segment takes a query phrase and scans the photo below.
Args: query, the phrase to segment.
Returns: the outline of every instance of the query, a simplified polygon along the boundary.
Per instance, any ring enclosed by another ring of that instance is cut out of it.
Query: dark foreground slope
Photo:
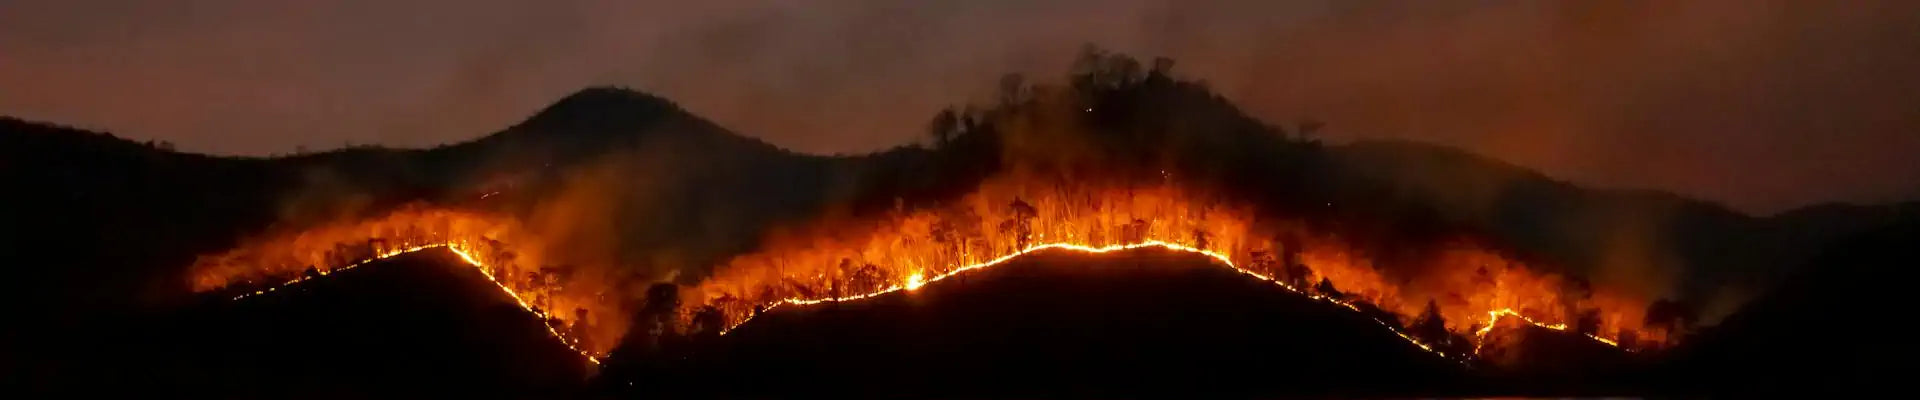
[[[590,370],[583,359],[549,337],[544,326],[484,278],[447,252],[435,250],[401,256],[265,295],[239,301],[215,300],[181,313],[125,326],[115,332],[103,332],[96,352],[110,357],[90,360],[85,371],[33,370],[32,386],[57,393],[79,393],[93,390],[222,398],[357,398],[420,395],[431,397],[473,393],[499,397],[562,397],[580,387]]]
[[[1304,394],[1375,395],[1456,393],[1467,386],[1463,365],[1423,352],[1359,313],[1309,299],[1218,266],[1201,256],[1145,250],[1097,256],[1068,253],[1043,254],[936,282],[915,291],[899,292],[854,302],[774,309],[658,371],[609,372],[609,379],[630,379],[637,394],[930,397],[1185,394],[1292,395]]]
[[[1914,267],[1920,266],[1920,221],[1909,222],[1854,236],[1826,249],[1776,291],[1757,299],[1719,325],[1701,333],[1674,354],[1667,372],[1675,391],[1761,394],[1794,391],[1893,393],[1912,390],[1904,375],[1917,348],[1909,318]]]

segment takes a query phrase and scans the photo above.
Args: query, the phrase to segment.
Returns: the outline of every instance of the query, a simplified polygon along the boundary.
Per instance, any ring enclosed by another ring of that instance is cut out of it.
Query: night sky
[[[245,0],[0,0],[0,114],[114,132],[124,137],[173,141],[189,152],[256,155],[369,143],[414,147],[466,140],[503,128],[573,90],[589,85],[618,84],[662,95],[739,132],[807,153],[865,152],[920,140],[921,126],[940,107],[986,97],[999,74],[1018,71],[1051,81],[1085,42],[1144,57],[1173,56],[1182,75],[1203,80],[1256,116],[1276,123],[1312,118],[1328,122],[1327,139],[1405,138],[1463,147],[1586,186],[1665,189],[1763,214],[1826,201],[1880,202],[1920,196],[1920,1],[1781,1],[1749,0],[1576,2],[1367,0],[1275,1],[763,1],[405,0],[294,2]]]

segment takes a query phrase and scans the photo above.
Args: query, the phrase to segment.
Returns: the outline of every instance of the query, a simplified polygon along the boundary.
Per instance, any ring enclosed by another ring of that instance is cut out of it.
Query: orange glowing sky
[[[1920,197],[1920,133],[1914,95],[1920,89],[1920,1],[1872,0],[1837,2],[1743,0],[1586,2],[1374,1],[963,1],[948,2],[840,1],[405,1],[297,3],[220,0],[190,2],[15,0],[0,5],[0,114],[114,131],[124,137],[173,141],[185,150],[223,154],[265,154],[362,142],[416,147],[470,139],[506,126],[570,91],[594,84],[618,84],[660,94],[731,128],[795,150],[822,153],[869,151],[913,141],[934,109],[985,95],[997,75],[1013,70],[1051,78],[1084,42],[1140,55],[1176,57],[1185,75],[1201,78],[1257,116],[1277,123],[1310,117],[1329,122],[1329,139],[1406,138],[1458,146],[1590,186],[1660,188],[1762,214],[1824,201],[1880,201]]]

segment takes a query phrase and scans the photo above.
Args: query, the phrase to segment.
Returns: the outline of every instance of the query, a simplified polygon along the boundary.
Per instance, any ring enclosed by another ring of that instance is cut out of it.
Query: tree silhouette
[[[828,296],[831,298],[840,298],[847,294],[850,284],[845,277],[850,277],[855,267],[852,260],[848,258],[842,258],[836,271],[832,273],[833,276],[829,278],[828,287]]]
[[[1578,312],[1573,323],[1572,328],[1575,333],[1590,335],[1597,335],[1601,322],[1600,313],[1598,309],[1586,309]]]
[[[1175,60],[1167,57],[1155,57],[1153,61],[1152,67],[1149,73],[1149,78],[1170,79],[1172,73],[1171,71],[1175,65]]]
[[[689,329],[692,338],[705,342],[719,337],[725,326],[725,317],[718,307],[710,306],[703,306],[693,315]]]
[[[1444,319],[1434,300],[1430,299],[1421,313],[1416,317],[1408,328],[1410,334],[1425,343],[1443,346],[1450,344],[1451,340],[1451,334],[1446,328]]]
[[[1646,326],[1663,330],[1668,334],[1669,339],[1678,335],[1691,326],[1696,317],[1690,306],[1676,300],[1660,299],[1650,304],[1646,312],[1644,322]]]
[[[873,293],[885,288],[888,283],[880,267],[871,263],[863,263],[849,271],[848,280],[850,291],[849,295]]]
[[[1305,288],[1310,279],[1313,275],[1313,271],[1303,264],[1296,261],[1285,263],[1285,278],[1288,284],[1295,288]],[[1330,282],[1326,285],[1331,288]]]
[[[1071,67],[1071,85],[1083,94],[1096,94],[1100,92],[1116,90],[1138,82],[1146,77],[1139,61],[1123,54],[1111,53],[1095,45],[1089,44],[1084,46]]]
[[[1253,271],[1271,275],[1278,279],[1284,279],[1285,277],[1280,275],[1283,271],[1271,253],[1267,251],[1253,251],[1249,253],[1248,268]]]
[[[951,109],[944,109],[935,116],[929,123],[927,128],[930,136],[934,139],[934,147],[938,148],[946,146],[952,142],[955,136],[959,133],[961,122],[961,118]]]
[[[1031,205],[1017,198],[1009,205],[1011,214],[1008,220],[1002,222],[1000,229],[1002,233],[1014,236],[1016,243],[1016,250],[1027,248],[1031,242],[1032,236],[1031,220],[1037,217],[1037,210]]]
[[[581,348],[592,348],[590,339],[588,335],[592,326],[590,322],[588,309],[582,308],[576,308],[574,314],[575,318],[573,323],[567,327],[568,337],[574,341],[574,345]]]
[[[1315,285],[1314,290],[1321,295],[1336,299],[1340,299],[1344,297],[1327,278],[1323,277],[1317,285]]]
[[[672,320],[676,310],[680,307],[679,287],[671,283],[657,283],[650,286],[647,290],[645,298],[646,302],[641,311],[640,325],[645,328],[647,350],[658,351],[672,334]]]

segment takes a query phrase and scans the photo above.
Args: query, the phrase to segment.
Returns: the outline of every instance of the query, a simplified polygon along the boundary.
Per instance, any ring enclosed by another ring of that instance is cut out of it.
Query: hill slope
[[[613,221],[608,230],[594,235],[626,241],[606,243],[638,257],[660,257],[675,264],[649,270],[652,259],[628,260],[642,279],[659,279],[670,268],[704,264],[752,243],[772,223],[813,213],[850,179],[838,178],[847,162],[792,153],[733,134],[656,98],[625,90],[595,88],[568,97],[513,128],[471,142],[422,150],[359,148],[275,158],[219,157],[180,153],[95,132],[0,118],[0,182],[9,188],[0,218],[0,259],[9,260],[0,287],[10,304],[44,304],[15,314],[44,328],[4,332],[8,369],[79,359],[112,359],[114,352],[94,346],[95,334],[122,329],[198,305],[203,299],[190,293],[186,270],[196,256],[230,249],[243,238],[274,230],[295,230],[308,225],[383,213],[416,201],[555,220],[556,210],[573,210],[595,221]],[[569,202],[584,196],[600,202]]]
[[[1777,290],[1755,300],[1718,326],[1706,331],[1678,351],[1668,367],[1674,379],[1669,383],[1679,390],[1761,394],[1785,390],[1839,392],[1882,393],[1902,387],[1895,366],[1905,363],[1914,346],[1910,330],[1900,322],[1910,301],[1905,296],[1912,266],[1920,265],[1920,220],[1909,220],[1901,224],[1850,237],[1825,250],[1801,268]]]
[[[751,247],[782,222],[856,210],[891,210],[948,199],[970,187],[969,176],[995,170],[1009,148],[1045,163],[1072,156],[1097,161],[1089,176],[1126,165],[1158,180],[1170,176],[1206,180],[1252,202],[1275,203],[1329,226],[1368,225],[1389,232],[1372,245],[1397,248],[1424,238],[1414,230],[1450,233],[1458,227],[1489,233],[1506,246],[1593,274],[1595,280],[1674,279],[1673,290],[1697,307],[1723,295],[1712,290],[1729,281],[1748,291],[1767,286],[1780,271],[1836,236],[1880,224],[1893,215],[1910,215],[1914,205],[1875,208],[1828,206],[1758,219],[1665,194],[1587,190],[1552,180],[1530,171],[1452,150],[1416,145],[1320,146],[1256,121],[1198,83],[1174,80],[1161,69],[1144,72],[1137,61],[1107,57],[1117,70],[1077,72],[1067,87],[1032,88],[985,115],[1023,115],[1042,125],[976,123],[973,113],[949,122],[967,132],[933,150],[908,148],[858,158],[796,155],[727,131],[656,97],[620,89],[592,88],[567,97],[513,127],[471,142],[420,150],[362,148],[270,159],[226,158],[176,153],[91,132],[13,120],[0,120],[0,182],[9,188],[6,207],[0,207],[0,257],[12,266],[4,290],[15,304],[37,304],[21,316],[50,328],[7,332],[9,344],[85,342],[76,332],[109,331],[196,304],[181,273],[196,255],[231,248],[240,237],[324,221],[375,214],[412,201],[501,212],[579,236],[554,239],[619,249],[620,280],[694,279],[717,261]],[[1037,92],[1064,93],[1064,111],[1030,107]],[[73,352],[14,351],[30,357],[107,358],[75,345]],[[1702,272],[1699,277],[1660,276],[1678,270]],[[591,229],[575,232],[567,224],[584,223]]]
[[[543,325],[449,251],[425,251],[384,260],[358,269],[241,302],[214,301],[193,309],[126,323],[110,330],[90,332],[85,341],[102,357],[62,358],[23,372],[35,388],[64,392],[120,389],[137,386],[153,394],[175,394],[227,398],[323,398],[389,396],[400,393],[477,393],[555,396],[577,389],[589,371],[579,356],[550,338]],[[135,386],[101,387],[103,381]]]
[[[49,266],[15,269],[13,283],[32,283],[5,292],[31,299],[88,308],[83,314],[176,305],[185,300],[183,270],[194,256],[231,247],[239,238],[273,228],[291,228],[353,216],[376,214],[408,202],[477,206],[516,213],[534,213],[540,205],[564,201],[567,194],[603,185],[613,190],[595,212],[617,221],[648,221],[618,226],[637,252],[673,246],[702,247],[695,254],[719,253],[742,246],[769,222],[811,211],[828,200],[821,194],[836,189],[833,160],[790,153],[727,131],[657,98],[621,89],[591,88],[568,97],[514,127],[470,142],[421,150],[357,148],[269,159],[225,157],[178,153],[96,132],[0,118],[0,181],[9,187],[7,207],[0,208],[1,257],[23,265]],[[480,196],[501,192],[509,194],[477,205]],[[690,219],[726,215],[725,221]]]
[[[1582,188],[1521,167],[1450,148],[1413,142],[1367,141],[1328,148],[1337,172],[1351,176],[1346,181],[1371,182],[1378,187],[1354,191],[1354,195],[1388,197],[1390,202],[1354,202],[1361,204],[1413,204],[1430,206],[1446,220],[1493,234],[1503,243],[1549,259],[1551,264],[1568,267],[1597,281],[1639,280],[1672,291],[1652,294],[1684,299],[1711,320],[1734,310],[1744,299],[1771,287],[1825,246],[1848,235],[1885,226],[1901,218],[1920,216],[1920,202],[1866,206],[1831,204],[1808,207],[1766,217],[1748,216],[1716,204],[1656,191]],[[1395,210],[1362,210],[1366,213],[1389,213]]]
[[[639,393],[684,391],[695,394],[922,397],[1139,395],[1145,393],[1339,394],[1344,395],[1431,394],[1463,389],[1464,366],[1418,349],[1359,313],[1306,298],[1215,265],[1207,257],[1150,250],[1138,250],[1097,256],[1045,252],[922,287],[853,302],[776,309],[705,345],[668,371],[609,372],[610,379],[633,379]]]

